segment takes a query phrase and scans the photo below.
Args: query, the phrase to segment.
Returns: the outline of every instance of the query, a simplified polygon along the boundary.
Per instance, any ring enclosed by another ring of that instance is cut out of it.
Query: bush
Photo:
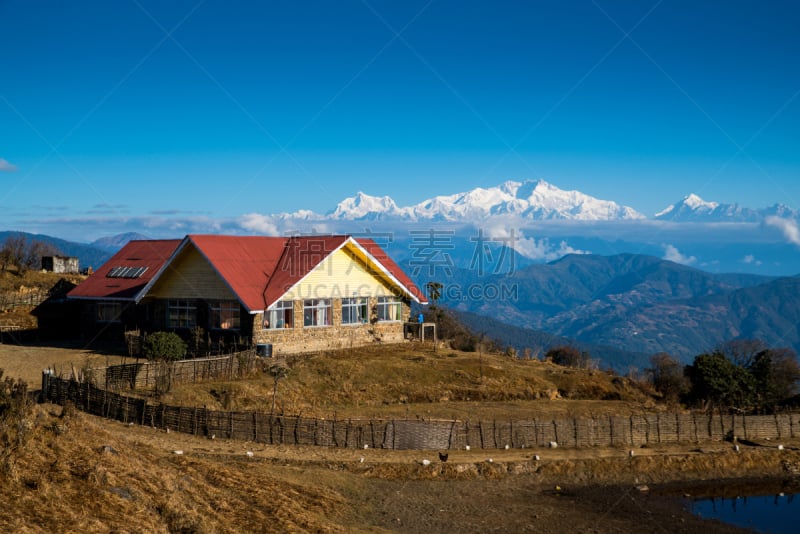
[[[183,359],[187,351],[187,347],[185,343],[178,335],[173,332],[156,332],[146,337],[144,348],[144,354],[147,359],[152,360],[160,360],[173,361]]]

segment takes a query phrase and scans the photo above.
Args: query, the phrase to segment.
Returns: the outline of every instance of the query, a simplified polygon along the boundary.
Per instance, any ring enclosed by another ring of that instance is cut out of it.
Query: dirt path
[[[57,372],[69,373],[73,368],[79,370],[88,367],[99,367],[119,363],[124,359],[118,356],[108,356],[86,349],[49,346],[31,346],[7,344],[0,343],[0,369],[4,369],[4,375],[13,378],[20,378],[26,382],[30,388],[37,389],[41,387],[41,372],[46,368],[55,368]]]
[[[439,461],[437,451],[344,450],[315,447],[281,447],[239,441],[202,438],[107,421],[103,425],[132,442],[156,448],[167,458],[179,450],[183,456],[229,464],[233,462],[254,462],[270,466],[270,473],[289,482],[322,486],[343,495],[351,508],[349,529],[356,531],[425,532],[654,532],[737,532],[734,528],[717,522],[699,519],[685,510],[676,495],[709,493],[717,486],[742,477],[767,477],[779,486],[794,477],[792,470],[800,466],[800,443],[786,443],[781,451],[774,442],[748,447],[737,453],[729,443],[672,446],[631,451],[611,448],[595,449],[543,449],[450,451],[447,463]],[[429,466],[421,463],[430,458]]]

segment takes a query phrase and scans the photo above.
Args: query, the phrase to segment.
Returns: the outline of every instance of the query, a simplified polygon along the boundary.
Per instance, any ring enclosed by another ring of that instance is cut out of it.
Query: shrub
[[[152,360],[163,360],[172,361],[179,360],[185,357],[187,351],[187,347],[185,343],[178,335],[173,332],[156,332],[146,337],[144,348],[144,354],[147,359]]]

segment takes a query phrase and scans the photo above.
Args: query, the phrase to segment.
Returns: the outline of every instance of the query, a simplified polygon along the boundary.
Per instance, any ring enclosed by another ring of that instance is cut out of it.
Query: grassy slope
[[[288,362],[290,369],[288,377],[279,382],[275,409],[284,413],[328,417],[335,412],[338,417],[418,417],[452,419],[532,418],[532,417],[640,412],[653,404],[639,386],[624,378],[598,371],[573,370],[536,360],[519,360],[496,354],[483,354],[434,349],[416,344],[400,344],[297,357]],[[269,374],[261,373],[251,379],[233,383],[212,382],[174,387],[164,401],[172,404],[206,406],[213,409],[270,411],[274,382]]]
[[[0,522],[4,531],[29,532],[214,532],[301,531],[344,532],[341,508],[343,500],[336,492],[307,483],[297,483],[274,477],[268,464],[251,462],[244,454],[224,461],[175,454],[125,435],[123,425],[109,423],[74,411],[64,417],[59,407],[46,405],[36,408],[24,425],[29,429],[9,440],[14,446],[5,447],[0,458]]]

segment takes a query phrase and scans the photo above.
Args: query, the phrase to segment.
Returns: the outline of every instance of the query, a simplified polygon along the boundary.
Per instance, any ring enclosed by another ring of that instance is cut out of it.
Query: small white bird
[[[487,462],[492,463],[493,463],[493,459],[492,458],[488,458],[487,461]]]
[[[175,449],[174,454],[179,455],[183,455],[183,450],[176,450]]]
[[[465,448],[466,451],[469,451],[470,450],[470,446],[468,445],[466,445]]]
[[[431,464],[430,460],[426,459],[423,459],[421,463],[422,463],[423,466],[427,466]]]
[[[365,461],[364,457],[360,457],[360,463],[363,463]]]
[[[552,448],[557,448],[558,446],[557,442],[553,441],[552,440],[549,444],[549,447]]]
[[[251,451],[246,451],[246,455],[249,457],[253,457],[254,455],[255,454]]]
[[[737,443],[734,447],[735,452],[740,452],[740,448],[738,444]]]
[[[540,460],[540,456],[538,455],[534,455],[533,459],[536,461],[539,461]]]
[[[779,449],[777,450],[784,450],[784,446],[781,444],[779,444],[777,448]]]
[[[634,454],[634,450],[630,450],[629,452],[629,456],[632,457],[633,457],[635,453]]]
[[[509,450],[510,447],[507,443],[504,448],[506,449],[504,450]]]
[[[365,449],[365,450],[369,448],[369,445],[368,444],[364,444],[363,448]]]

